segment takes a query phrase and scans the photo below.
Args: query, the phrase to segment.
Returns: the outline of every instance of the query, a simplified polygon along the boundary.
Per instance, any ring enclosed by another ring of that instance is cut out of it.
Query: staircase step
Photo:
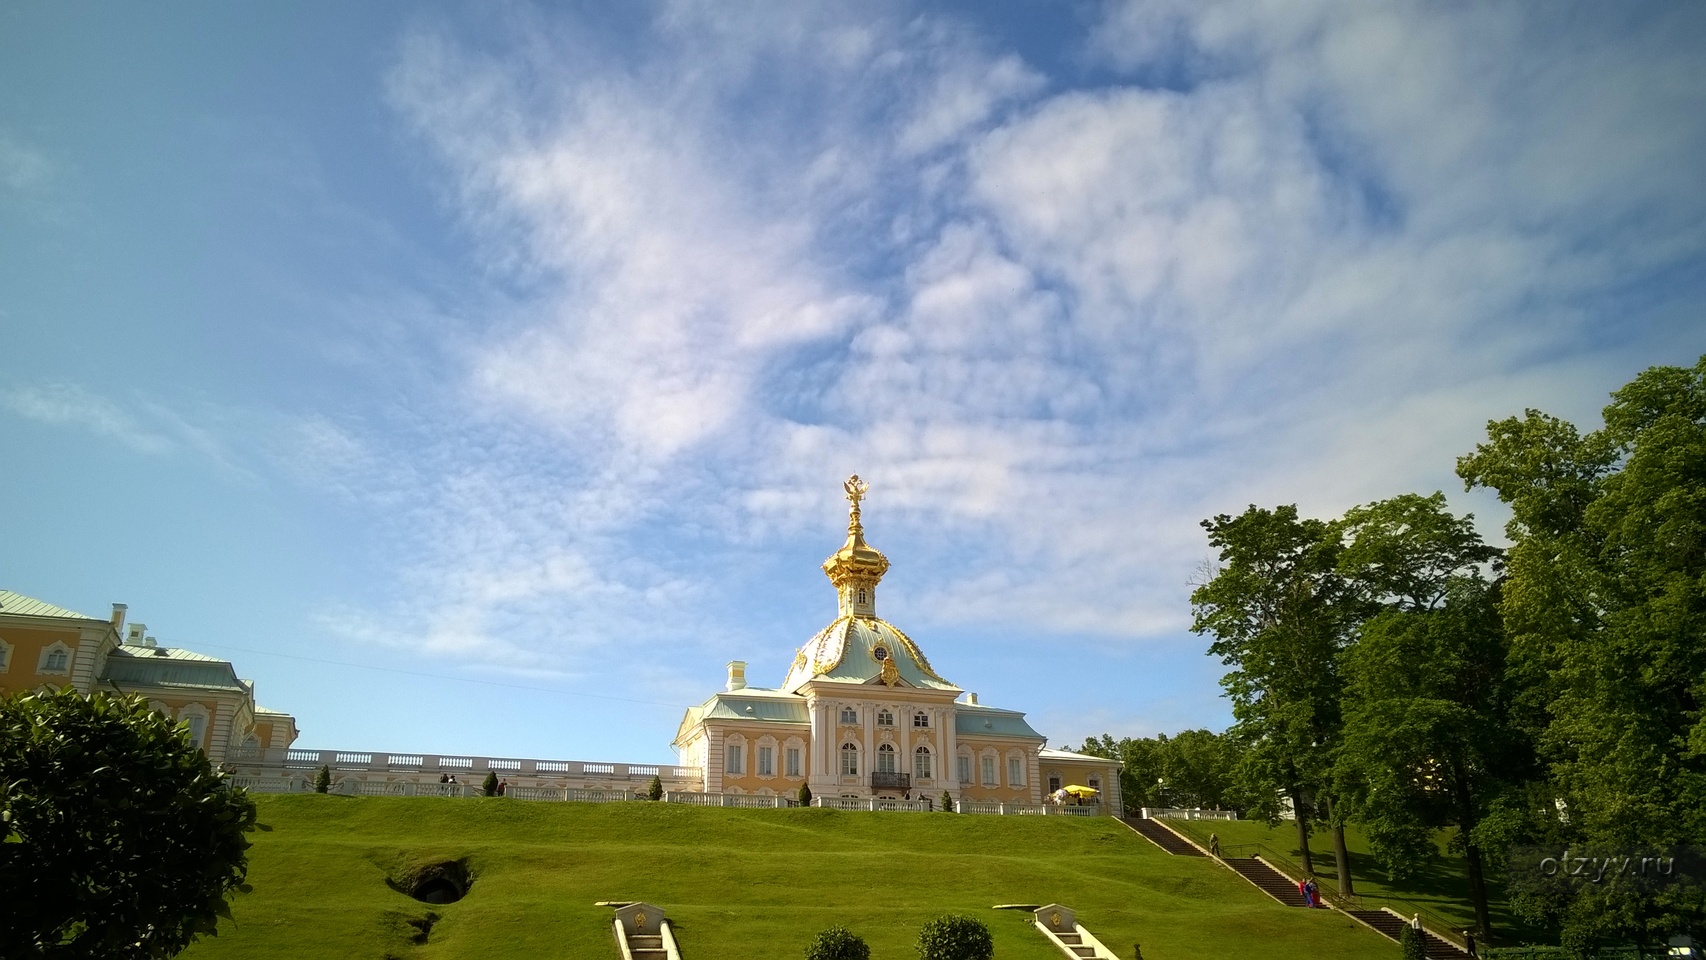
[[[1353,910],[1346,913],[1360,920],[1394,941],[1399,939],[1403,927],[1408,925],[1403,919],[1385,910]],[[1426,947],[1426,956],[1431,960],[1462,960],[1469,955],[1454,944],[1424,930],[1424,940]]]
[[[1153,820],[1138,818],[1120,817],[1121,822],[1171,854],[1183,856],[1206,856],[1203,852],[1194,845],[1170,829]]]
[[[1252,858],[1223,858],[1226,864],[1264,892],[1285,905],[1301,907],[1306,906],[1302,894],[1294,883],[1259,859]]]

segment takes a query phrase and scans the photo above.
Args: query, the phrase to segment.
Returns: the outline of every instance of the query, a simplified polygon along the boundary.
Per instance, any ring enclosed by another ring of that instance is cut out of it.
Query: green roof
[[[863,616],[843,616],[834,621],[801,647],[783,685],[784,690],[795,691],[808,682],[819,679],[863,684],[883,678],[883,661],[890,663],[892,676],[900,684],[920,689],[955,690],[960,689],[938,675],[915,643],[891,624],[879,618]]]
[[[221,659],[178,648],[122,646],[112,651],[107,660],[103,680],[120,683],[156,686],[177,686],[244,691],[249,689],[249,685],[237,677],[231,664]]]
[[[91,617],[7,590],[0,590],[0,614],[106,622],[100,618]]]
[[[714,694],[702,707],[692,708],[698,712],[696,719],[744,720],[751,721],[809,724],[810,718],[805,698],[760,688],[743,690]]]
[[[1021,712],[990,707],[979,704],[956,703],[956,735],[1002,736],[1045,739],[1030,726]]]

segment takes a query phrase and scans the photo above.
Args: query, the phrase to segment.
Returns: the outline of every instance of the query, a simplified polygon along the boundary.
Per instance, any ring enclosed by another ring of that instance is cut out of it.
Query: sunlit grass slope
[[[1063,902],[1077,909],[1084,924],[1124,956],[1140,941],[1146,960],[1243,957],[1307,960],[1385,956],[1396,946],[1335,913],[1282,907],[1221,867],[1200,858],[1171,858],[1114,820],[791,810],[721,810],[644,803],[610,804],[534,803],[505,799],[379,798],[297,795],[258,798],[262,828],[253,835],[248,892],[232,903],[235,922],[183,954],[192,960],[223,958],[601,958],[615,957],[609,909],[593,906],[599,900],[645,900],[662,905],[675,925],[687,960],[760,960],[801,957],[814,933],[840,922],[866,938],[876,959],[913,957],[916,933],[927,918],[946,912],[970,914],[990,924],[1002,960],[1052,960],[1056,956],[1020,912],[989,910],[992,904]],[[459,903],[430,907],[390,888],[385,881],[408,864],[467,858],[476,879]],[[438,915],[424,944],[413,943],[415,920]]]

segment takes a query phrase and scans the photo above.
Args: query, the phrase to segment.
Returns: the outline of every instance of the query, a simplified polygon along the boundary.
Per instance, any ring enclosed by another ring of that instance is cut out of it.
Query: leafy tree
[[[982,922],[967,916],[945,915],[928,920],[921,930],[916,946],[921,960],[990,960],[993,955],[993,941],[988,929]]]
[[[488,771],[482,781],[481,789],[484,795],[488,797],[496,797],[499,784],[499,779],[495,772]]]
[[[1338,564],[1367,608],[1379,611],[1359,627],[1358,640],[1342,656],[1347,683],[1344,728],[1335,774],[1340,794],[1353,800],[1358,818],[1367,823],[1371,845],[1394,878],[1406,877],[1434,856],[1433,832],[1445,827],[1459,828],[1453,843],[1464,853],[1478,929],[1486,936],[1489,920],[1480,822],[1493,803],[1532,773],[1531,750],[1510,719],[1514,689],[1506,674],[1507,644],[1497,609],[1497,591],[1481,570],[1500,553],[1482,542],[1469,517],[1454,517],[1438,492],[1428,498],[1410,494],[1350,510],[1341,523],[1348,542]]]
[[[66,690],[0,699],[0,900],[7,918],[0,925],[0,956],[54,958],[153,958],[173,956],[202,934],[215,934],[218,917],[229,915],[225,897],[241,887],[246,873],[246,833],[255,823],[255,807],[240,789],[231,789],[179,727],[134,696],[82,695]]]
[[[1332,809],[1331,758],[1340,729],[1341,682],[1337,661],[1356,611],[1337,567],[1340,544],[1334,529],[1323,521],[1299,518],[1295,505],[1266,509],[1251,506],[1240,516],[1219,515],[1202,523],[1219,555],[1219,569],[1192,593],[1193,632],[1215,636],[1209,650],[1231,668],[1221,682],[1233,705],[1235,723],[1231,732],[1243,748],[1239,770],[1246,789],[1253,794],[1285,792],[1295,813],[1303,871],[1313,872],[1308,843],[1310,817],[1317,799],[1329,804],[1342,891],[1352,890],[1341,816]],[[1272,819],[1278,812],[1266,803],[1262,814]]]
[[[870,952],[868,945],[862,938],[843,927],[837,926],[819,933],[806,950],[805,960],[869,960]]]
[[[662,800],[665,792],[659,775],[654,775],[647,788],[646,795],[647,799],[654,802]]]
[[[1400,930],[1400,935],[1398,941],[1402,960],[1427,960],[1426,941],[1421,932],[1406,923]]]
[[[1121,796],[1128,813],[1134,814],[1143,807],[1175,806],[1246,810],[1252,801],[1244,795],[1234,774],[1240,759],[1239,745],[1230,737],[1205,730],[1186,730],[1170,738],[1164,733],[1151,738],[1125,738],[1115,741],[1110,734],[1087,738],[1079,752],[1121,760]]]
[[[313,783],[313,788],[315,792],[323,794],[328,793],[331,783],[331,773],[328,765],[323,764],[319,768],[316,773]]]
[[[1488,425],[1488,440],[1457,462],[1466,485],[1491,488],[1510,506],[1508,572],[1499,605],[1510,638],[1512,670],[1528,685],[1517,715],[1536,735],[1547,767],[1547,792],[1527,808],[1529,830],[1573,844],[1629,846],[1706,843],[1706,522],[1706,356],[1691,368],[1653,367],[1613,394],[1601,429],[1583,436],[1572,424],[1535,410]],[[1516,903],[1532,920],[1560,923],[1566,946],[1655,937],[1672,930],[1706,928],[1706,901],[1683,886],[1626,889],[1609,883],[1579,885],[1561,900]]]

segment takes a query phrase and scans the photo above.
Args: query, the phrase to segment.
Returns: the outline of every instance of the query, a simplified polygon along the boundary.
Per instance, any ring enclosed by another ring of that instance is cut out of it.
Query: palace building
[[[683,765],[703,769],[703,792],[793,796],[803,784],[817,797],[936,799],[945,791],[956,801],[1034,805],[1068,784],[1092,787],[1107,810],[1120,811],[1118,761],[1050,748],[1021,712],[986,705],[938,673],[914,639],[877,615],[876,590],[890,566],[887,557],[865,541],[860,506],[868,488],[856,475],[844,484],[851,511],[846,542],[822,564],[839,598],[836,618],[799,648],[779,688],[748,686],[745,661],[730,662],[725,689],[685,713],[674,743]]]
[[[229,661],[183,649],[160,646],[143,623],[126,624],[126,604],[114,603],[110,619],[93,618],[12,592],[0,590],[0,695],[72,687],[85,696],[96,690],[145,696],[153,709],[187,725],[190,738],[215,763],[282,763],[298,729],[291,715],[266,709],[256,704],[252,682],[240,679]]]

